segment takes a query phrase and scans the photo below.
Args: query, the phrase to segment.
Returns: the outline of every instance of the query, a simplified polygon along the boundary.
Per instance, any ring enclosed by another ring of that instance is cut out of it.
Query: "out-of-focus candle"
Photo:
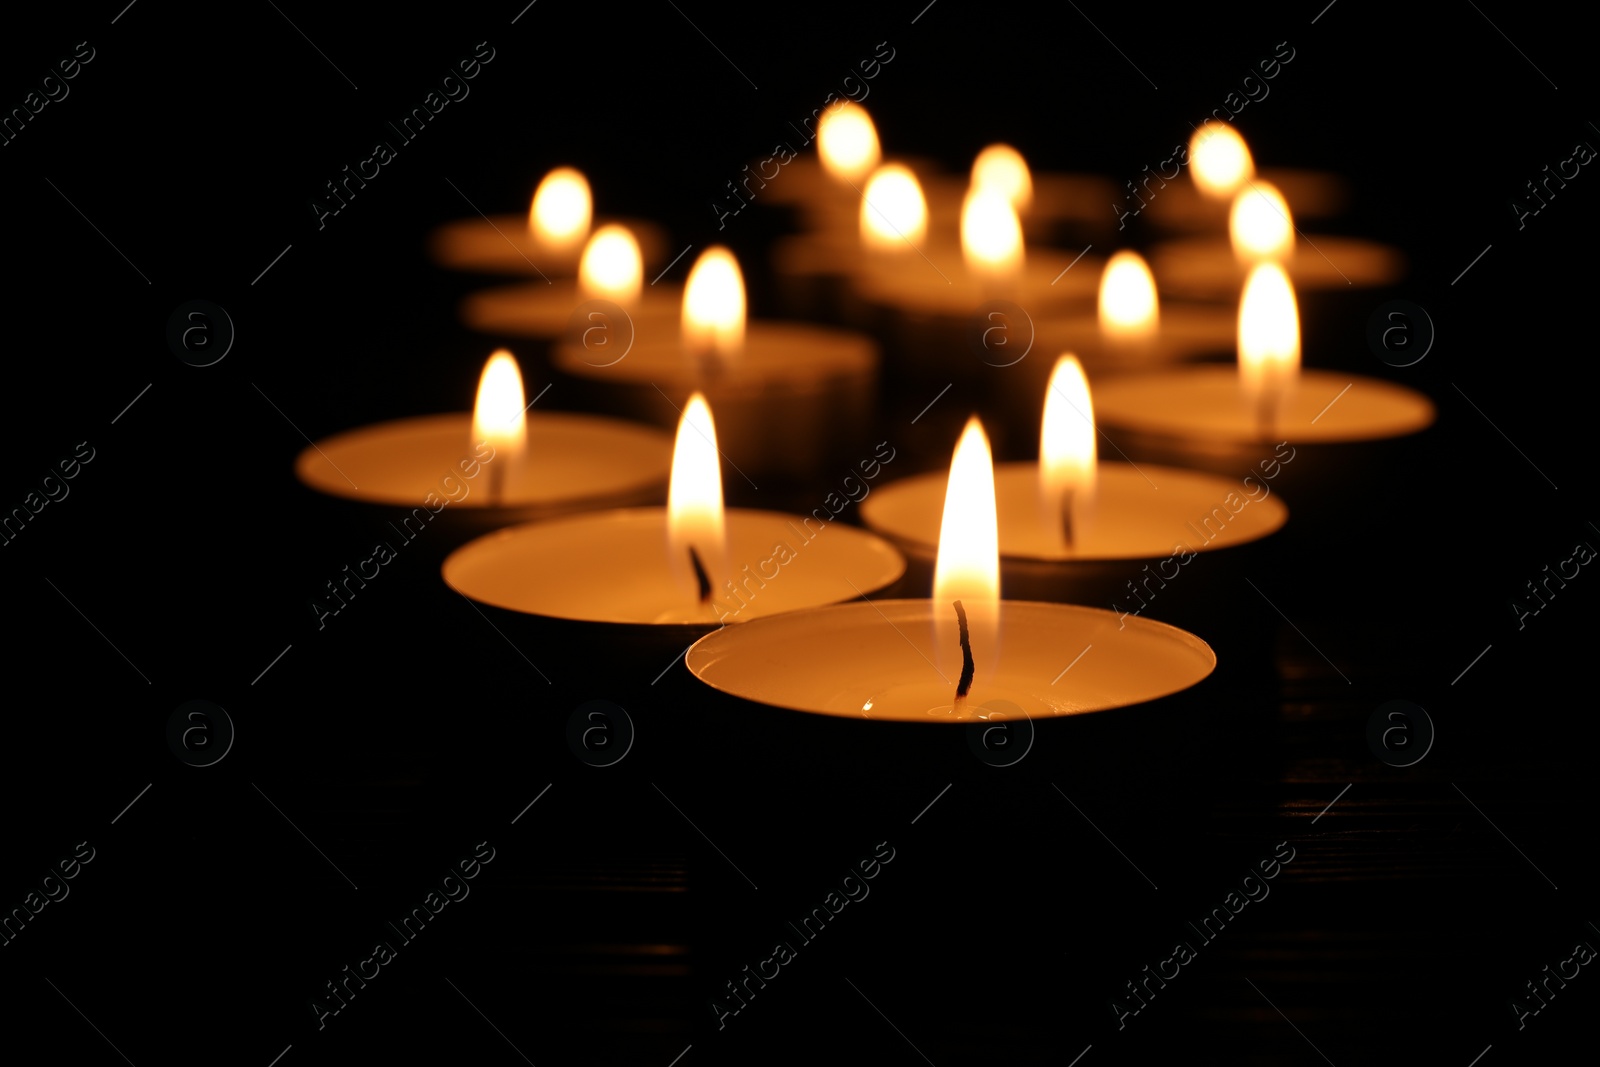
[[[1031,173],[1023,156],[1008,144],[994,144],[983,149],[976,158],[971,171],[970,184],[972,188],[991,188],[1003,195],[1020,216],[1027,213],[1033,198],[1033,185]]]
[[[573,167],[557,167],[546,174],[537,187],[526,211],[520,214],[477,215],[441,226],[430,237],[430,250],[436,262],[448,268],[467,271],[536,276],[542,284],[574,275],[591,234],[608,223],[624,225],[636,240],[644,263],[658,264],[664,261],[665,237],[659,227],[645,221],[595,218],[592,193],[586,177]]]
[[[549,339],[564,335],[588,348],[597,363],[620,357],[636,338],[653,333],[674,334],[678,320],[679,287],[667,284],[645,288],[638,242],[628,227],[610,223],[595,230],[583,247],[576,279],[564,278],[492,288],[471,294],[460,303],[461,318],[468,327],[488,334]]]
[[[907,167],[899,164],[886,164],[873,173],[864,193],[860,213],[860,245],[869,251],[897,256],[911,255],[927,236],[927,212],[923,194],[915,176]]]
[[[1268,182],[1250,182],[1235,193],[1230,213],[1229,228],[1230,238],[1235,255],[1241,264],[1248,266],[1263,260],[1283,261],[1292,257],[1295,250],[1295,230],[1288,205],[1276,188]]]
[[[875,404],[877,346],[864,335],[796,323],[748,321],[742,272],[730,251],[719,246],[705,250],[695,264],[685,287],[678,337],[661,330],[639,336],[623,360],[596,360],[592,351],[573,341],[556,346],[552,359],[558,370],[584,383],[595,401],[664,426],[675,425],[686,399],[696,391],[704,392],[717,415],[725,455],[749,478],[762,472],[809,478],[828,460],[851,462],[865,443],[862,436]]]
[[[1194,184],[1204,195],[1216,199],[1231,199],[1241,186],[1256,175],[1253,158],[1241,135],[1232,126],[1208,119],[1192,134],[1189,146],[1188,159]]]

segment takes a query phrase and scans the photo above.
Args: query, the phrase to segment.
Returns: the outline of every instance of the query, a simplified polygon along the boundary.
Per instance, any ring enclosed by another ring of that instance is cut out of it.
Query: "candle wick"
[[[694,546],[690,545],[688,549],[691,564],[693,568],[698,588],[698,602],[703,605],[709,603],[711,598],[712,584],[709,576]]]
[[[501,503],[504,470],[502,466],[493,464],[492,459],[489,471],[488,487],[489,505],[498,507]]]
[[[1062,494],[1061,513],[1061,525],[1065,547],[1069,552],[1073,549],[1074,535],[1074,492],[1070,488]]]
[[[1276,391],[1271,389],[1264,389],[1258,401],[1257,412],[1258,432],[1262,442],[1270,442],[1274,436],[1273,431],[1278,397]]]
[[[958,713],[964,711],[966,700],[975,672],[975,665],[972,654],[968,621],[962,602],[958,599],[953,605],[958,619],[959,635],[963,658],[963,664],[955,695],[954,710]]]

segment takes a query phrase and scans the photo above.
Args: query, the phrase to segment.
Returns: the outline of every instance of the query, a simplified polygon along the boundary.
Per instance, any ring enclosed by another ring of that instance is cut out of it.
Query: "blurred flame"
[[[859,215],[861,237],[864,246],[879,251],[898,251],[909,250],[924,239],[927,231],[927,209],[921,187],[913,173],[906,167],[896,164],[889,164],[876,169],[867,185]]]
[[[880,158],[879,142],[872,119],[860,105],[846,100],[837,109],[826,112],[818,123],[817,136],[818,152],[826,172],[836,179],[856,183],[878,165]]]
[[[699,600],[698,584],[688,551],[692,547],[705,569],[709,585],[708,598],[715,597],[727,577],[725,521],[719,455],[712,416],[705,398],[698,391],[690,397],[683,410],[677,430],[670,476],[668,503],[668,551],[673,571],[679,574],[691,602]]]
[[[477,390],[471,427],[472,443],[489,442],[494,448],[496,460],[507,465],[500,470],[513,469],[526,450],[527,436],[524,388],[517,362],[508,350],[501,349],[494,352],[485,364]]]
[[[1266,259],[1284,261],[1292,257],[1295,247],[1295,232],[1288,204],[1274,186],[1265,182],[1251,182],[1241,187],[1234,197],[1229,224],[1231,242],[1237,259],[1247,266]]]
[[[1144,259],[1135,252],[1125,250],[1115,253],[1109,260],[1102,275],[1099,292],[1099,321],[1102,335],[1113,340],[1136,341],[1148,340],[1156,334],[1159,324],[1159,305],[1154,278]]]
[[[964,201],[961,218],[961,241],[964,256],[969,272],[993,280],[1013,279],[1021,273],[1024,262],[1024,248],[1021,227],[1015,210],[1003,194],[991,187],[971,187]]]
[[[1231,126],[1209,119],[1192,133],[1188,156],[1195,184],[1205,196],[1216,198],[1231,197],[1241,185],[1254,177],[1254,164],[1248,148],[1241,135]]]
[[[1058,358],[1050,378],[1045,401],[1041,435],[1039,468],[1041,501],[1048,529],[1063,532],[1063,508],[1071,508],[1073,537],[1078,537],[1092,507],[1097,475],[1097,444],[1089,386],[1081,365],[1075,356],[1069,353]]]
[[[1272,261],[1256,265],[1249,273],[1241,299],[1238,324],[1238,357],[1241,382],[1246,397],[1257,406],[1266,403],[1279,404],[1295,383],[1300,365],[1300,331],[1296,300],[1292,286],[1282,267]]]
[[[691,355],[701,358],[711,358],[723,365],[736,361],[743,349],[746,315],[745,290],[738,262],[730,251],[722,246],[713,246],[702,253],[691,270],[685,288],[682,318],[682,337],[685,348]]]
[[[971,188],[993,188],[1005,196],[1019,214],[1026,212],[1032,201],[1032,184],[1030,171],[1025,160],[1020,153],[1009,145],[996,144],[987,147],[980,152],[973,164],[970,182]]]
[[[588,234],[591,224],[592,200],[588,183],[582,173],[570,167],[560,167],[550,171],[540,183],[534,195],[530,212],[530,227],[533,235],[542,246],[559,251],[575,251]]]
[[[624,306],[636,305],[642,289],[642,256],[636,239],[626,227],[612,224],[601,227],[589,239],[580,261],[578,276],[580,288],[586,297],[607,299]]]

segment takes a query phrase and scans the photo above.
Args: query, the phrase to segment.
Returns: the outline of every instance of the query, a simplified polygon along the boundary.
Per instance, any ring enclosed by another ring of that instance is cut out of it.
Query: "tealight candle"
[[[1213,607],[1219,578],[1232,576],[1236,569],[1212,560],[1214,552],[1255,543],[1283,527],[1289,510],[1272,492],[1271,478],[1253,469],[1240,469],[1230,478],[1165,466],[1099,461],[1090,387],[1076,358],[1069,354],[1057,359],[1045,397],[1039,461],[999,464],[994,475],[1002,579],[1011,595],[1024,599],[1077,601],[1136,611],[1150,596],[1156,616],[1183,623],[1187,613],[1204,620],[1204,609]],[[938,555],[945,477],[927,473],[886,484],[862,502],[862,522],[901,548],[912,566],[909,579],[913,584],[930,572]],[[1139,586],[1153,575],[1159,589]]]
[[[996,189],[1012,203],[1030,239],[1044,238],[1065,224],[1080,228],[1087,226],[1097,231],[1105,229],[1110,221],[1103,206],[1116,194],[1111,182],[1099,176],[1063,173],[1034,173],[1020,152],[1007,144],[992,144],[983,149],[975,158],[964,188],[955,181],[935,179],[929,182],[930,208],[936,218],[954,220],[967,191],[981,187]]]
[[[854,598],[892,585],[904,572],[904,559],[887,541],[859,529],[776,512],[723,508],[718,435],[706,399],[697,393],[688,400],[678,426],[667,507],[613,510],[502,529],[461,547],[444,562],[443,577],[450,587],[479,603],[537,619],[631,627],[653,647],[681,651],[692,637],[718,626]]]
[[[580,256],[594,224],[592,196],[584,174],[570,167],[559,167],[549,172],[537,187],[527,215],[481,215],[446,224],[435,230],[428,242],[435,263],[450,269],[473,272],[539,276],[547,280],[571,276],[577,269]],[[645,264],[657,264],[665,261],[666,235],[654,224],[640,220],[598,220],[627,226],[638,242]]]
[[[999,554],[992,465],[982,428],[972,419],[955,451],[945,498],[932,600],[892,600],[797,612],[708,635],[690,649],[685,663],[702,683],[745,700],[828,716],[913,723],[970,723],[1063,717],[1154,701],[1195,685],[1213,672],[1217,658],[1200,638],[1162,623],[1089,607],[1000,600]]]
[[[1194,130],[1187,145],[1151,173],[1148,165],[1142,178],[1128,181],[1112,208],[1112,214],[1146,217],[1155,225],[1166,228],[1215,231],[1225,227],[1232,199],[1250,181],[1268,181],[1281,190],[1296,215],[1308,218],[1328,218],[1341,211],[1349,197],[1343,181],[1336,176],[1320,172],[1277,168],[1258,172],[1246,142],[1234,127],[1210,119]],[[1176,169],[1169,175],[1162,168],[1174,162],[1188,168],[1190,180],[1184,181]]]
[[[470,294],[461,301],[460,312],[463,323],[473,330],[493,335],[549,339],[564,335],[582,345],[585,333],[599,325],[606,335],[604,343],[619,351],[641,336],[675,331],[682,288],[670,284],[646,287],[643,283],[643,261],[638,243],[629,228],[609,223],[596,230],[586,241],[575,278],[559,278],[497,287]],[[627,323],[610,322],[613,306],[628,315]],[[592,340],[584,346],[599,352]]]
[[[881,161],[882,154],[876,128],[867,110],[857,102],[847,100],[837,102],[819,115],[815,132],[817,157],[792,159],[769,181],[761,180],[758,190],[750,190],[747,181],[743,187],[755,198],[800,208],[808,228],[849,233],[853,226],[855,207],[867,178]],[[743,203],[736,189],[732,195]]]
[[[1228,473],[1247,465],[1267,442],[1289,442],[1314,452],[1310,459],[1294,463],[1295,483],[1303,482],[1314,468],[1332,475],[1343,465],[1348,473],[1356,457],[1347,453],[1350,446],[1411,435],[1431,426],[1436,413],[1431,400],[1414,390],[1376,379],[1333,371],[1308,371],[1300,369],[1300,329],[1293,287],[1280,265],[1267,263],[1252,268],[1239,306],[1238,367],[1202,366],[1107,378],[1096,386],[1097,412],[1120,446],[1135,459],[1178,463]],[[1336,458],[1333,446],[1347,450]]]
[[[1015,307],[1034,317],[1092,301],[1103,261],[1088,255],[1072,257],[1026,249],[1016,211],[1005,195],[990,187],[971,188],[963,205],[959,259],[955,249],[931,244],[896,269],[864,269],[854,281],[862,302],[882,315],[894,341],[894,352],[906,375],[916,381],[948,383],[953,376],[970,384],[984,375],[986,365],[1004,365],[1013,350],[1006,350],[1006,361],[998,361],[986,343],[980,343],[994,313],[1013,319]]]
[[[592,387],[596,401],[645,421],[672,426],[691,392],[703,391],[717,411],[725,454],[746,477],[767,473],[796,478],[812,475],[827,461],[843,456],[847,462],[860,449],[875,401],[878,361],[876,344],[864,335],[797,323],[746,321],[743,278],[733,254],[719,246],[706,250],[695,263],[685,287],[679,337],[639,336],[624,359],[599,359],[591,349],[569,341],[553,350],[555,368]]]
[[[901,163],[886,163],[872,172],[860,197],[856,233],[830,229],[787,236],[773,246],[772,264],[789,307],[795,313],[814,317],[838,313],[847,320],[864,323],[868,320],[848,281],[872,263],[880,269],[907,268],[927,239],[928,211],[920,183],[912,169]]]
[[[610,418],[555,412],[527,414],[521,378],[512,355],[501,349],[486,363],[473,412],[410,417],[339,433],[310,445],[298,455],[294,468],[301,483],[327,496],[366,504],[425,509],[459,528],[486,528],[517,520],[658,500],[668,477],[671,440],[658,430]]]
[[[1229,239],[1198,237],[1163,242],[1151,253],[1163,290],[1206,299],[1233,292],[1253,264],[1269,259],[1281,262],[1299,288],[1318,289],[1391,284],[1403,275],[1404,263],[1398,250],[1367,240],[1327,235],[1298,237],[1288,202],[1271,182],[1246,180],[1233,196],[1229,217]]]

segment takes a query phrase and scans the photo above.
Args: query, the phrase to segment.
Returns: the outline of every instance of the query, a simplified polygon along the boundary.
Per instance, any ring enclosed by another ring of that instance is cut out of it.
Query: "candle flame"
[[[1024,157],[1016,150],[1007,144],[994,144],[983,149],[975,159],[972,169],[970,183],[972,188],[989,187],[1001,192],[1019,213],[1026,212],[1031,203],[1033,190],[1030,171]]]
[[[691,270],[686,283],[682,316],[682,338],[686,350],[693,356],[726,365],[738,359],[743,347],[746,316],[745,290],[738,262],[730,251],[722,246],[713,246],[702,253]]]
[[[876,169],[867,185],[859,216],[861,237],[864,246],[879,251],[897,252],[911,249],[924,240],[927,229],[927,211],[923,192],[914,174],[903,165],[889,164]]]
[[[669,562],[691,603],[709,603],[727,577],[725,522],[719,454],[711,411],[704,397],[696,391],[686,403],[678,425],[671,468],[667,509]]]
[[[558,167],[547,174],[536,189],[530,211],[530,228],[534,237],[542,246],[559,251],[575,251],[588,234],[591,224],[592,200],[587,180],[581,172],[569,167]]]
[[[941,522],[934,580],[934,596],[941,612],[955,599],[965,600],[969,611],[977,604],[997,605],[999,597],[999,559],[996,502],[992,455],[989,442],[976,415],[970,418],[954,451]]]
[[[508,350],[501,349],[494,352],[485,364],[477,390],[472,421],[472,444],[486,441],[494,447],[495,463],[506,464],[500,470],[515,469],[526,449],[527,435],[524,387],[517,362]]]
[[[1089,386],[1081,363],[1069,352],[1059,357],[1050,377],[1042,421],[1039,469],[1041,501],[1046,527],[1062,534],[1067,548],[1081,535],[1083,524],[1092,509],[1097,477],[1097,442]]]
[[[1016,211],[1008,199],[995,188],[979,186],[970,188],[964,201],[961,218],[961,239],[964,258],[971,273],[993,280],[1012,279],[1021,273],[1025,258],[1022,232]]]
[[[583,251],[578,274],[580,287],[585,297],[607,299],[626,307],[637,304],[642,288],[642,256],[637,242],[632,233],[624,226],[612,224],[601,227],[590,238]]]
[[[1295,294],[1285,271],[1275,262],[1264,262],[1252,268],[1246,280],[1240,304],[1238,324],[1238,355],[1241,384],[1246,398],[1259,409],[1279,407],[1297,379],[1301,359],[1300,330]]]
[[[1288,204],[1274,186],[1265,182],[1251,182],[1241,187],[1235,195],[1230,214],[1230,236],[1235,255],[1241,264],[1248,266],[1265,259],[1284,261],[1292,257],[1295,246],[1295,232]]]
[[[1154,278],[1144,259],[1136,252],[1124,250],[1116,253],[1110,258],[1102,274],[1099,291],[1099,321],[1102,335],[1113,340],[1136,341],[1148,340],[1156,334],[1159,323],[1159,305]]]
[[[968,690],[975,678],[979,687],[992,678],[998,655],[1000,588],[997,509],[992,455],[989,442],[976,415],[970,418],[954,451],[941,521],[933,585],[937,658],[953,671],[959,662],[959,675],[941,670],[953,687],[953,711],[958,719],[968,717]],[[968,632],[959,636],[958,628]]]
[[[818,124],[817,135],[818,152],[826,172],[837,180],[857,183],[878,165],[880,158],[880,147],[874,124],[865,109],[852,101],[844,101],[835,109],[825,113]]]
[[[1254,164],[1248,148],[1241,135],[1231,126],[1209,119],[1193,133],[1189,145],[1188,157],[1195,183],[1203,195],[1213,198],[1230,198],[1240,186],[1254,177]]]

